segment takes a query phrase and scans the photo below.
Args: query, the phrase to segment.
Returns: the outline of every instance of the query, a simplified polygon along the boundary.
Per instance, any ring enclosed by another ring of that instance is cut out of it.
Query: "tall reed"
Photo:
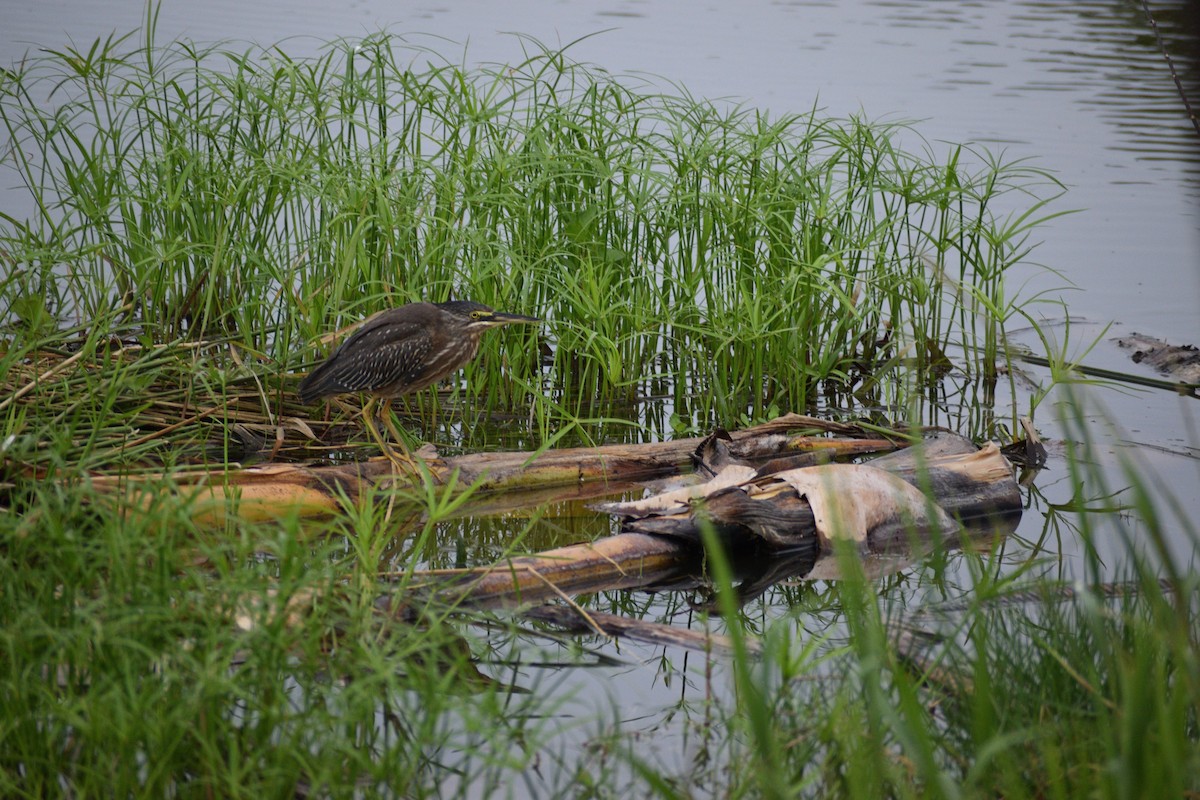
[[[12,276],[0,286],[0,318],[10,324],[40,319],[134,338],[145,345],[214,339],[246,356],[266,386],[267,416],[288,416],[286,375],[324,353],[316,338],[390,304],[463,297],[543,317],[545,353],[529,331],[494,338],[466,373],[467,400],[491,412],[524,407],[563,421],[630,417],[632,403],[667,397],[676,426],[703,428],[811,405],[820,382],[863,387],[874,402],[905,402],[891,387],[903,373],[936,374],[949,366],[994,383],[1005,321],[1017,300],[1005,289],[1004,272],[1026,255],[1029,228],[1048,214],[1037,195],[1015,220],[992,216],[993,197],[1055,186],[1044,172],[958,149],[944,157],[903,152],[894,140],[914,133],[900,124],[823,118],[816,110],[776,118],[679,94],[640,90],[530,41],[524,61],[467,70],[388,34],[332,43],[318,58],[292,58],[284,50],[155,43],[115,36],[86,48],[42,52],[3,74],[0,117],[10,141],[2,160],[23,188],[30,212],[2,218],[0,245]],[[213,359],[208,369],[232,369],[229,360]]]

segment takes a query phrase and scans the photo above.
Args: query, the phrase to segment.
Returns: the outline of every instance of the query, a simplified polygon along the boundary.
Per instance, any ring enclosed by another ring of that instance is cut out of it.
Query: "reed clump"
[[[1029,230],[1046,212],[1035,191],[1054,184],[1044,172],[954,148],[942,157],[904,152],[896,141],[916,134],[901,124],[823,118],[816,110],[775,118],[678,94],[640,89],[529,42],[523,61],[467,70],[391,35],[332,43],[319,58],[293,59],[282,48],[241,50],[115,37],[78,50],[42,51],[3,74],[0,119],[10,143],[2,164],[19,186],[20,211],[2,217],[0,249],[8,277],[0,284],[0,319],[10,331],[5,374],[37,350],[88,350],[76,370],[103,368],[105,380],[123,383],[129,359],[102,357],[115,337],[147,348],[170,345],[190,380],[184,404],[194,413],[222,404],[230,382],[254,376],[262,419],[310,416],[290,399],[291,375],[325,353],[317,338],[385,307],[410,301],[467,298],[546,319],[541,337],[517,332],[487,343],[455,397],[480,414],[524,417],[534,438],[569,423],[594,436],[587,419],[634,419],[650,437],[670,428],[702,429],[811,405],[823,381],[870,404],[903,403],[914,376],[956,373],[992,385],[1004,356],[1002,332],[1015,300],[1005,287],[1005,271],[1027,256]],[[9,421],[39,437],[40,390],[8,408]],[[992,213],[998,198],[1010,192],[1030,192],[1029,203],[1009,218]],[[76,393],[67,419],[109,412]],[[165,438],[196,436],[196,427],[185,425]],[[221,413],[200,426],[229,425]]]

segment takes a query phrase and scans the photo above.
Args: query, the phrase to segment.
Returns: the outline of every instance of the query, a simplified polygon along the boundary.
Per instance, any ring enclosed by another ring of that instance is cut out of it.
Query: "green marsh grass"
[[[679,95],[640,90],[528,41],[524,61],[468,71],[392,35],[333,43],[317,58],[293,59],[281,47],[262,50],[112,37],[88,48],[40,51],[3,74],[0,121],[8,135],[2,165],[26,195],[28,214],[4,214],[0,250],[11,274],[0,290],[0,318],[30,346],[49,347],[72,325],[94,334],[79,346],[94,349],[112,335],[149,345],[216,342],[207,359],[184,350],[180,368],[194,372],[185,400],[203,408],[224,403],[221,390],[232,374],[256,377],[261,415],[269,420],[312,414],[293,405],[290,375],[328,352],[317,338],[392,304],[461,297],[543,317],[542,335],[519,331],[488,339],[450,404],[534,421],[537,432],[581,420],[636,419],[647,436],[662,435],[662,414],[634,411],[650,397],[667,404],[676,428],[703,429],[812,405],[822,382],[860,390],[868,403],[904,404],[897,376],[949,367],[994,383],[996,364],[1004,360],[1002,325],[1015,307],[1004,272],[1027,256],[1029,228],[1051,215],[1037,191],[1058,189],[1045,172],[956,148],[946,155],[904,153],[894,140],[916,135],[904,125],[824,118],[816,111],[776,118]],[[1013,217],[993,216],[992,207],[1006,193],[1031,194]],[[414,398],[411,411],[432,425],[440,403]]]
[[[343,520],[346,534],[316,539],[294,519],[264,527],[231,521],[228,529],[197,529],[185,504],[166,493],[146,509],[98,502],[85,493],[49,483],[23,489],[0,519],[4,556],[0,561],[0,654],[6,667],[0,685],[0,793],[7,797],[45,797],[67,791],[78,796],[168,796],[181,793],[245,798],[302,791],[338,796],[379,791],[402,796],[436,796],[449,780],[487,786],[489,774],[518,775],[539,749],[559,698],[509,685],[503,663],[520,663],[504,639],[512,625],[490,617],[479,627],[451,610],[433,610],[417,626],[378,615],[374,602],[385,586],[378,577],[391,534],[381,520],[388,498],[365,502]],[[458,500],[447,494],[430,498],[430,526]],[[392,572],[386,586],[403,597],[407,574]]]

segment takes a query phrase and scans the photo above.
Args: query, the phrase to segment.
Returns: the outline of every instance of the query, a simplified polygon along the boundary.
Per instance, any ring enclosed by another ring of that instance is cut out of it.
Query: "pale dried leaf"
[[[286,417],[280,421],[283,428],[295,430],[310,440],[317,442],[318,438],[309,425],[303,419],[296,417]]]
[[[630,516],[670,513],[686,509],[690,501],[709,496],[718,491],[742,484],[754,478],[756,472],[755,468],[743,465],[731,464],[707,482],[682,487],[639,500],[598,504],[594,508],[606,513]]]
[[[943,509],[933,503],[920,491],[891,473],[865,465],[832,464],[785,471],[774,474],[772,478],[787,484],[808,500],[823,548],[835,539],[846,539],[864,544],[878,535],[906,528],[947,531],[955,529],[955,523]]]

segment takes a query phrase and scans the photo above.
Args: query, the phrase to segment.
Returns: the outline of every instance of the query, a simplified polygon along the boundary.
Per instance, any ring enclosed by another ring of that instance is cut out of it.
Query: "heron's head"
[[[485,305],[470,301],[451,301],[449,302],[436,304],[438,308],[453,318],[455,322],[469,331],[478,332],[491,328],[514,324],[530,324],[540,322],[536,317],[496,311]]]

